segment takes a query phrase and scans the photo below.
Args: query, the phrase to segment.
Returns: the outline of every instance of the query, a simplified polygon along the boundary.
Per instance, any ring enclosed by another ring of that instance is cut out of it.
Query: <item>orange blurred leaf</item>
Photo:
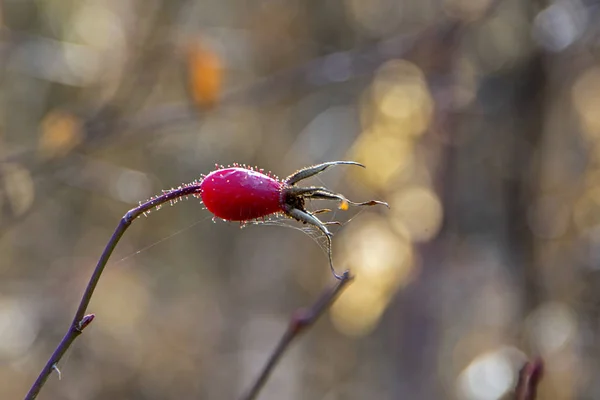
[[[81,142],[82,136],[81,122],[78,118],[71,114],[63,111],[52,111],[45,116],[41,123],[41,135],[38,144],[38,150],[40,155],[44,158],[51,158],[60,157],[65,155]]]
[[[204,45],[195,43],[189,46],[187,50],[187,59],[188,81],[194,102],[201,108],[213,107],[218,101],[222,86],[222,65],[220,57],[213,51]]]

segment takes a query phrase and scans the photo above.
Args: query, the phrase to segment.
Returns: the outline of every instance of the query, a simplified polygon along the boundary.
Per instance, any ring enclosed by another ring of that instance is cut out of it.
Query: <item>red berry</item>
[[[275,179],[262,173],[244,168],[233,167],[216,170],[207,175],[201,183],[201,198],[207,209],[217,217],[231,221],[244,221],[259,218],[282,211],[281,195],[282,183]]]
[[[332,235],[327,228],[327,224],[340,224],[335,221],[324,223],[316,217],[317,211],[311,213],[305,206],[307,200],[331,200],[340,202],[340,208],[347,209],[349,204],[359,206],[388,205],[384,202],[373,200],[360,203],[356,203],[347,199],[341,194],[332,191],[324,187],[311,186],[303,187],[296,186],[298,182],[316,175],[335,165],[364,165],[351,161],[331,161],[308,167],[297,171],[281,181],[251,169],[239,168],[236,164],[232,167],[218,169],[205,177],[200,184],[200,196],[206,208],[216,216],[222,219],[232,221],[247,221],[278,213],[306,224],[313,225],[326,236],[330,268],[334,276],[339,279],[343,279],[347,274],[339,275],[335,272],[331,253]]]

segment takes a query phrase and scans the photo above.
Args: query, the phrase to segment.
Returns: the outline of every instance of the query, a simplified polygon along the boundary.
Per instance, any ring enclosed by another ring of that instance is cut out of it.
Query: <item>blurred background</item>
[[[262,394],[262,399],[454,399],[487,400],[509,398],[519,369],[527,359],[538,354],[547,362],[539,399],[599,399],[600,348],[600,64],[600,3],[594,0],[340,0],[336,1],[64,0],[4,0],[0,4],[0,389],[3,399],[22,398],[67,329],[97,259],[123,214],[143,200],[214,170],[214,164],[254,164],[282,177],[313,163],[349,158],[364,163],[368,168],[337,167],[312,180],[357,201],[388,200],[392,209],[335,210],[324,218],[344,222],[334,237],[334,258],[338,269],[351,268],[357,277],[323,318],[287,352]],[[332,281],[325,254],[307,234],[278,226],[247,226],[217,221],[193,198],[136,220],[117,247],[88,309],[97,317],[61,361],[62,380],[51,376],[39,399],[235,399],[248,388],[282,334],[293,311],[311,304]]]

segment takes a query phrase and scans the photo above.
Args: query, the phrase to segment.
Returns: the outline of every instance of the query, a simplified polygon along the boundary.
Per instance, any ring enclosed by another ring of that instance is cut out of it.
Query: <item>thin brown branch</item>
[[[141,215],[163,204],[185,196],[197,194],[200,190],[200,182],[195,182],[166,192],[128,211],[122,218],[106,246],[95,268],[86,288],[72,322],[60,343],[56,348],[25,397],[25,400],[31,400],[35,399],[46,382],[53,370],[57,370],[57,364],[74,341],[92,321],[95,317],[94,314],[86,315],[86,311],[101,275],[110,257],[124,233],[134,220]]]
[[[255,400],[275,367],[295,338],[312,326],[325,310],[327,310],[346,286],[351,282],[353,278],[348,271],[345,271],[340,279],[336,282],[335,286],[329,288],[324,291],[320,297],[310,308],[304,309],[300,309],[293,313],[286,331],[271,354],[256,380],[253,383],[249,391],[240,398],[243,400]]]
[[[537,358],[532,361],[526,363],[520,371],[519,377],[515,391],[514,400],[535,400],[537,395],[537,388],[543,376],[543,372],[544,366],[541,358]]]

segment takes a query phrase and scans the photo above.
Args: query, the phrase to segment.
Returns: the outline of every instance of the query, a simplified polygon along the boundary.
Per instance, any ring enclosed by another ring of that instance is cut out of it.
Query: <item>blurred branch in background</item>
[[[269,356],[267,362],[247,393],[240,398],[243,400],[251,400],[256,399],[271,374],[286,351],[295,339],[312,326],[323,313],[329,308],[344,289],[353,279],[349,271],[345,271],[342,276],[333,287],[328,289],[322,293],[319,299],[309,308],[297,310],[293,315],[285,332],[274,350]]]

